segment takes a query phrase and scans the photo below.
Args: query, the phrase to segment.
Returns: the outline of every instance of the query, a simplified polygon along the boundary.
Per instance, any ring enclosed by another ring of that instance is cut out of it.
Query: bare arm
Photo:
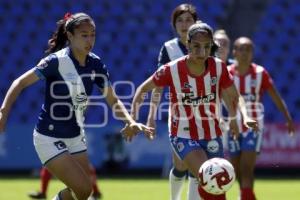
[[[229,118],[230,123],[229,121],[230,130],[232,131],[234,138],[237,138],[239,135],[239,129],[237,123],[236,115],[237,107],[239,100],[239,95],[237,90],[235,86],[233,85],[223,90],[222,91],[222,98],[224,102],[228,112]]]
[[[272,100],[275,104],[279,111],[283,113],[285,118],[286,118],[288,129],[288,131],[291,136],[295,133],[295,129],[292,118],[291,117],[287,107],[284,101],[281,97],[279,93],[276,88],[273,85],[267,90]]]
[[[106,100],[107,102],[110,106],[119,119],[123,120],[126,124],[126,125],[121,131],[127,141],[131,141],[132,139],[138,132],[143,131],[146,135],[150,135],[153,134],[153,129],[146,126],[142,124],[136,122],[130,115],[122,102],[116,95],[114,91],[111,87],[104,88],[108,91],[105,91],[106,96]]]
[[[4,131],[6,122],[10,111],[12,106],[22,91],[24,89],[28,87],[40,79],[39,78],[34,72],[34,69],[31,69],[25,73],[15,80],[14,81],[7,92],[5,97],[1,106],[0,113],[0,132],[2,132]]]
[[[147,125],[155,128],[155,120],[157,113],[158,106],[161,100],[161,96],[163,91],[163,88],[156,88],[152,90],[150,106],[149,111],[147,122]]]
[[[140,106],[143,103],[144,99],[145,98],[143,98],[146,93],[154,89],[158,90],[156,89],[160,88],[156,86],[152,80],[152,77],[150,77],[138,87],[134,97],[133,99],[131,111],[131,115],[132,115],[134,119],[136,119],[139,112]],[[155,114],[156,110],[152,110],[153,113]],[[152,99],[151,100],[152,102]],[[158,105],[158,102],[157,103]],[[150,113],[149,114],[150,116]]]
[[[114,91],[111,87],[106,87],[108,88],[104,88],[108,91],[105,91],[106,96],[106,100],[109,105],[112,109],[113,111],[117,116],[117,117],[121,119],[126,123],[130,124],[135,122],[129,114],[123,103],[119,100]]]

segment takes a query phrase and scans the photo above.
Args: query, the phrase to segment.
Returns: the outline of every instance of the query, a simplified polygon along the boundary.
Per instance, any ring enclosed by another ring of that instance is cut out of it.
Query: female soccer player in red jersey
[[[181,4],[173,10],[171,17],[171,24],[177,35],[176,37],[172,39],[165,42],[162,47],[159,54],[158,63],[158,67],[159,67],[173,60],[180,58],[188,53],[186,45],[187,45],[187,40],[186,42],[188,28],[195,23],[198,18],[197,14],[196,9],[193,5],[189,4]],[[192,174],[188,173],[187,167],[185,165],[176,155],[175,152],[172,152],[172,156],[173,166],[169,173],[170,195],[170,200],[180,200],[183,187],[187,174],[189,175],[188,200],[193,200],[197,199],[198,193],[197,189],[198,185],[197,180]],[[151,127],[156,127],[155,121],[157,108],[162,94],[162,89],[158,88],[153,90],[151,97],[151,105],[149,113],[147,125]]]
[[[240,135],[238,140],[233,140],[233,138],[229,136],[229,150],[232,163],[236,171],[237,178],[240,185],[241,200],[255,200],[256,198],[253,190],[254,184],[254,171],[257,155],[259,153],[262,141],[263,131],[263,117],[261,99],[263,93],[267,92],[277,107],[284,115],[287,122],[288,132],[292,135],[294,134],[295,130],[292,119],[286,105],[276,89],[270,76],[266,70],[262,66],[252,63],[254,46],[250,38],[240,37],[234,42],[233,53],[236,62],[228,67],[229,72],[232,74],[235,84],[240,93],[244,98],[248,112],[248,116],[258,121],[259,131],[256,132],[244,126],[241,122],[243,120],[238,120],[239,129]]]
[[[143,101],[143,94],[155,88],[170,87],[169,135],[171,144],[176,155],[182,160],[194,177],[198,177],[198,172],[201,165],[208,159],[214,157],[223,157],[223,147],[221,139],[222,132],[219,126],[219,121],[217,111],[220,104],[220,94],[225,95],[224,101],[227,106],[229,114],[232,118],[230,124],[232,132],[238,134],[238,126],[235,118],[239,95],[236,89],[225,65],[221,60],[210,56],[212,48],[216,45],[213,41],[213,31],[210,26],[204,23],[196,23],[189,28],[187,35],[187,43],[188,55],[166,64],[161,67],[137,89],[132,106],[132,115],[136,116],[140,106]],[[221,200],[225,199],[225,194],[216,196],[205,192],[200,185],[199,192],[202,199],[207,200],[217,199]],[[126,139],[130,140],[133,138],[129,137]]]

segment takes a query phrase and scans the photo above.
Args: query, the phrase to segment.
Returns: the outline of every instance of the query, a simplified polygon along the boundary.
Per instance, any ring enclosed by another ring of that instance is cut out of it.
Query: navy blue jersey
[[[188,52],[186,47],[185,46],[178,38],[175,38],[166,42],[165,42],[160,51],[158,59],[158,67],[159,67],[171,61],[181,57],[185,55],[187,55]]]
[[[88,98],[92,93],[94,83],[100,90],[110,85],[109,76],[107,69],[98,56],[92,53],[87,56],[85,66],[80,66],[77,60],[73,56],[71,50],[67,47],[42,59],[35,68],[35,73],[42,79],[46,79],[46,85],[45,100],[40,112],[36,129],[40,133],[49,136],[59,138],[71,138],[79,135],[83,126],[84,116],[84,112],[88,104]]]

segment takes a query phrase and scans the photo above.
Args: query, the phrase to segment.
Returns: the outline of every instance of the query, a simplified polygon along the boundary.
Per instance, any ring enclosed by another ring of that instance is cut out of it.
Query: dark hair
[[[95,24],[92,18],[88,15],[84,13],[78,13],[74,14],[66,13],[63,19],[59,20],[57,23],[57,28],[53,35],[52,36],[48,41],[48,48],[45,53],[49,54],[55,52],[65,47],[68,41],[67,32],[71,32],[73,35],[75,29],[83,22],[89,22],[93,24],[95,27]]]
[[[207,24],[202,22],[198,22],[194,24],[188,29],[187,40],[188,44],[189,43],[191,42],[191,38],[197,33],[201,32],[203,33],[207,33],[212,40],[212,44],[211,51],[210,55],[212,56],[215,55],[215,54],[219,47],[214,41],[213,38],[213,29]]]
[[[196,7],[191,4],[182,4],[178,6],[173,10],[171,17],[171,20],[172,26],[175,30],[176,28],[175,26],[177,17],[186,12],[190,13],[192,16],[195,22],[197,21],[198,17],[196,10]]]

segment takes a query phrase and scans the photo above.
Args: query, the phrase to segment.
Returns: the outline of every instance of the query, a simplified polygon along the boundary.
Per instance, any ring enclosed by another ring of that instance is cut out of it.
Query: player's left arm
[[[275,86],[273,85],[274,84],[270,85],[267,91],[270,96],[272,100],[275,104],[279,111],[283,113],[285,118],[286,118],[287,123],[288,131],[291,136],[293,136],[295,132],[295,129],[292,118],[290,115],[289,111],[284,101],[281,97]]]
[[[239,130],[237,122],[237,112],[238,97],[238,93],[234,84],[230,84],[232,85],[223,89],[222,90],[222,98],[225,104],[226,108],[228,112],[229,118],[229,126],[234,138],[237,139],[239,136]]]
[[[126,124],[125,128],[121,131],[123,134],[126,140],[131,141],[132,139],[137,133],[142,131],[146,134],[152,134],[153,130],[153,129],[146,126],[140,123],[137,123],[130,115],[122,102],[117,96],[115,92],[111,86],[108,86],[104,88],[102,92],[105,94],[107,103],[109,104],[113,111],[117,116],[120,119],[126,123]]]

